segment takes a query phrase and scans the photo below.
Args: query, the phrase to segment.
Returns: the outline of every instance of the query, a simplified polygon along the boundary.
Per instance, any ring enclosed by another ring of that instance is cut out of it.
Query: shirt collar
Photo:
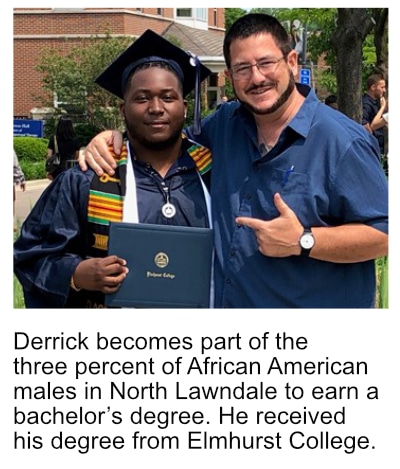
[[[310,130],[314,117],[319,102],[314,90],[308,86],[303,84],[296,84],[296,86],[301,95],[305,97],[305,100],[300,108],[294,117],[290,122],[288,126],[305,138],[308,134]]]
[[[190,141],[182,132],[182,141],[181,154],[171,167],[173,169],[185,167],[190,169],[196,166],[196,163],[190,155],[188,151],[194,142]],[[136,159],[132,151],[133,162],[134,161],[140,166],[145,166],[146,164]],[[125,145],[129,145],[128,140],[126,140]]]

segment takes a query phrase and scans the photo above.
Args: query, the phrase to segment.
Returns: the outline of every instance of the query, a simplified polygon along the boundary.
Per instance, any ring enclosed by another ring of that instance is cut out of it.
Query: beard
[[[290,72],[288,85],[284,91],[272,105],[266,109],[260,109],[254,106],[248,102],[238,99],[246,108],[250,112],[257,115],[267,115],[273,113],[283,106],[284,103],[286,103],[295,88],[295,81],[294,76],[292,72]],[[270,85],[270,83],[264,82],[260,85],[254,86],[247,91],[247,92]]]

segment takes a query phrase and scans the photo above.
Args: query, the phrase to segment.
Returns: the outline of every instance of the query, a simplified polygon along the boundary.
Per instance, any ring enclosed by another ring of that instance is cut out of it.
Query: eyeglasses
[[[230,70],[233,79],[240,80],[247,80],[251,78],[252,72],[253,67],[257,67],[257,68],[261,74],[266,75],[275,71],[278,63],[287,56],[284,55],[278,59],[272,60],[262,60],[253,64],[242,64],[235,66],[233,66]]]

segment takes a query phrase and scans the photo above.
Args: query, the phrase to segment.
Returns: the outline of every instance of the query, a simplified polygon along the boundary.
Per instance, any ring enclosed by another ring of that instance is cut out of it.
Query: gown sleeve
[[[78,263],[85,258],[85,253],[87,246],[87,210],[90,181],[94,174],[90,171],[84,173],[77,169],[71,169],[63,172],[48,186],[31,211],[21,228],[21,234],[14,244],[14,272],[23,287],[26,307],[47,308],[64,306],[70,294],[70,279]]]

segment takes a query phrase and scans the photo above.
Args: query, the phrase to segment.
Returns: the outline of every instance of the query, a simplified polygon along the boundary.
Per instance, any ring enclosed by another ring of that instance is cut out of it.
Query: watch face
[[[311,233],[307,233],[303,235],[302,236],[300,240],[300,244],[303,249],[310,249],[313,247],[314,243],[314,239],[312,234]]]

